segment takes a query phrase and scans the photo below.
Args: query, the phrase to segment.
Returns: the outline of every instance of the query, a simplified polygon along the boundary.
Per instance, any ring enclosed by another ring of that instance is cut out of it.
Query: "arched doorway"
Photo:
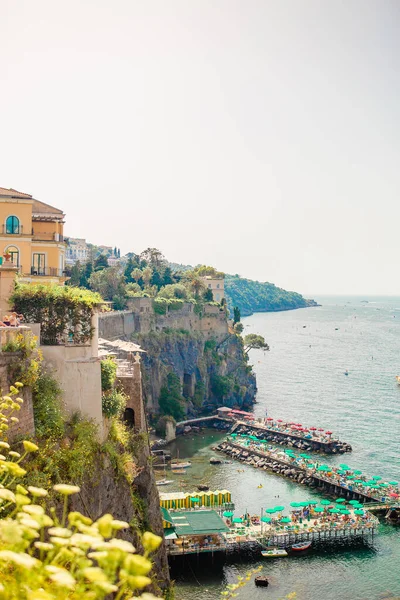
[[[126,408],[124,411],[123,417],[123,421],[127,424],[128,427],[133,428],[135,427],[135,414],[133,409],[131,408]]]

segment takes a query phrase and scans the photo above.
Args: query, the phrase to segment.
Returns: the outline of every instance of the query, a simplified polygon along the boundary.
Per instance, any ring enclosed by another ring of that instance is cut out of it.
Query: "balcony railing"
[[[61,277],[66,276],[66,271],[52,267],[44,267],[32,266],[31,269],[31,276],[35,276]]]
[[[18,227],[15,227],[13,231],[10,231],[4,223],[2,226],[2,234],[4,235],[17,236],[28,236],[30,237],[33,233],[31,229],[24,229],[23,225],[19,225]]]
[[[33,230],[33,240],[38,241],[49,241],[64,242],[64,236],[54,232],[41,232],[35,233]]]

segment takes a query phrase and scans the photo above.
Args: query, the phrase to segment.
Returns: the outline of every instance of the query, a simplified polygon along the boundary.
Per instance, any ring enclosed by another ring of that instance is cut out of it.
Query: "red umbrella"
[[[283,422],[282,419],[278,419],[277,421],[279,422]]]
[[[328,435],[332,435],[333,432],[329,431],[324,432]]]
[[[323,428],[320,428],[317,430],[323,432],[324,431]]]
[[[399,494],[392,492],[388,495],[391,497],[396,498],[400,495]]]
[[[311,432],[312,431],[316,431],[318,429],[315,427],[310,427]]]
[[[292,424],[291,427],[293,429],[297,429],[298,426],[294,424]]]
[[[266,421],[273,421],[274,419],[270,417],[266,419],[268,420]]]

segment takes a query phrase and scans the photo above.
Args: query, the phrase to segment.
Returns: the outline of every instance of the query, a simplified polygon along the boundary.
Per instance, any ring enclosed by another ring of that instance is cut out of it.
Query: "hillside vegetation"
[[[300,294],[295,292],[287,291],[268,282],[260,282],[242,278],[237,275],[231,275],[225,274],[225,291],[228,305],[232,314],[233,307],[238,306],[242,316],[248,316],[255,312],[271,312],[288,310],[318,305],[315,301],[306,299]]]

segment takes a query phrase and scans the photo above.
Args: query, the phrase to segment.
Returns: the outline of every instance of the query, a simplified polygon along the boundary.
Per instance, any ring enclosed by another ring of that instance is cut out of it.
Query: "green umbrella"
[[[261,521],[267,523],[269,523],[273,520],[269,517],[267,517],[263,516],[262,518],[261,516]]]
[[[291,521],[292,520],[288,517],[285,517],[281,519],[280,522],[283,523],[290,523]]]
[[[358,500],[353,499],[355,500],[351,500],[350,499],[349,504],[354,505],[355,505],[359,504]]]
[[[364,483],[363,480],[354,480],[354,483],[359,484],[363,484]]]
[[[231,521],[234,523],[243,523],[243,519],[239,518],[235,518]]]
[[[356,475],[361,475],[362,473],[362,471],[360,470],[355,470],[352,472]]]
[[[339,509],[335,508],[330,508],[332,509],[328,509],[329,512],[333,514],[339,514],[341,511]]]
[[[308,500],[307,503],[307,505],[313,505],[313,506],[318,504],[318,501],[314,500]]]
[[[342,513],[340,514],[349,515],[352,513],[350,511],[346,509],[343,509],[339,511]]]
[[[232,437],[236,438],[238,434],[234,433],[230,435],[232,436],[230,437]]]
[[[314,511],[318,513],[322,513],[326,510],[322,507],[316,507],[315,506]]]
[[[290,505],[292,507],[300,507],[301,505],[300,503],[296,502],[291,502]]]
[[[320,504],[324,506],[327,506],[331,504],[331,501],[327,500],[323,499],[325,500],[321,500]]]
[[[347,476],[346,479],[349,480],[353,480],[355,478],[352,474],[352,476]]]
[[[365,510],[357,509],[354,512],[354,514],[359,515],[363,515],[365,514],[364,511]]]
[[[339,467],[342,469],[347,471],[351,469],[350,468],[347,464],[339,464]]]
[[[374,476],[373,475],[372,480],[378,481],[382,479],[382,477],[378,476]]]
[[[332,470],[326,465],[322,465],[318,467],[318,471],[328,471]]]
[[[389,481],[389,484],[392,485],[398,485],[398,482],[396,481]]]
[[[301,457],[305,459],[310,459],[311,457],[310,455],[303,453],[299,455],[301,456]]]
[[[345,470],[340,470],[340,468],[337,472],[337,474],[341,475],[345,475],[347,471]]]
[[[280,512],[284,510],[286,508],[283,506],[275,506],[274,509],[276,512]]]
[[[389,487],[389,484],[387,483],[380,483],[380,485],[379,483],[380,487]]]
[[[343,498],[338,498],[337,500],[336,498],[336,503],[344,503],[347,501]]]
[[[298,504],[303,507],[307,507],[309,505],[308,501],[303,501]]]
[[[234,513],[229,511],[225,511],[227,512],[223,512],[223,516],[228,518],[232,517]]]
[[[272,514],[276,512],[274,508],[267,508],[269,509],[265,509],[265,512],[269,514]]]

